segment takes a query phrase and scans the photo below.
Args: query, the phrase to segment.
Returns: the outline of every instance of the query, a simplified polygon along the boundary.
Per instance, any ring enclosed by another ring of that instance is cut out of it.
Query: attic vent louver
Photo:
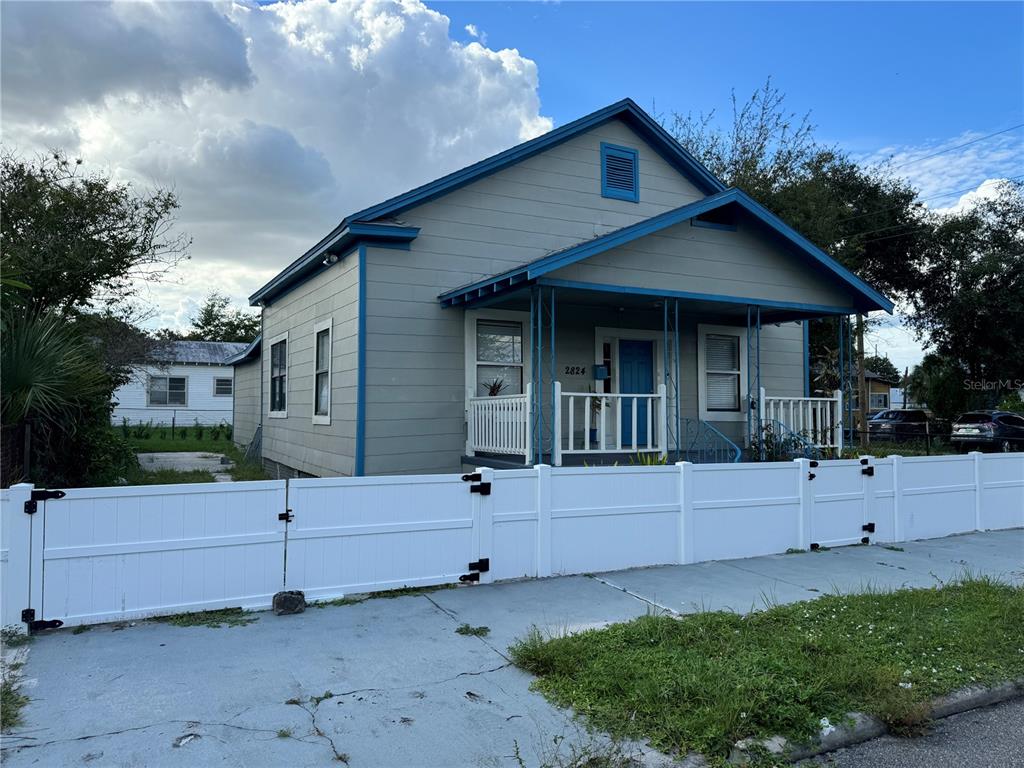
[[[638,152],[634,149],[602,143],[601,148],[601,174],[602,196],[615,199],[637,202],[639,198],[638,169]]]

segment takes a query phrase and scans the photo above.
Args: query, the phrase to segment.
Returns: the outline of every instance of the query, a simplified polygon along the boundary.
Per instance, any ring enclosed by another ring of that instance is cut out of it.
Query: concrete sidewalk
[[[288,766],[327,765],[338,756],[357,766],[515,766],[517,748],[526,765],[539,765],[551,756],[553,737],[566,737],[564,746],[589,739],[567,714],[528,689],[532,678],[507,663],[506,647],[534,624],[547,632],[579,631],[662,609],[682,613],[704,608],[746,611],[766,603],[804,600],[831,591],[856,592],[868,587],[933,586],[967,571],[1024,584],[1024,531],[1013,530],[905,544],[901,552],[871,545],[808,553],[458,588],[392,599],[373,599],[356,605],[308,609],[303,615],[278,617],[263,612],[251,626],[214,629],[145,622],[121,630],[105,625],[77,635],[65,630],[34,640],[26,669],[32,703],[25,709],[25,725],[3,739],[5,765]],[[491,628],[486,638],[461,636],[454,631],[461,623]]]

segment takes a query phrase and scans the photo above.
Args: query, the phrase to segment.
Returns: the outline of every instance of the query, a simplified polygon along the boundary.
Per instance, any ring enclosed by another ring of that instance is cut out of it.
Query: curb
[[[763,739],[744,739],[735,743],[727,762],[734,765],[748,765],[752,759],[751,751],[766,752],[787,762],[795,762],[867,741],[888,733],[889,729],[879,720],[863,713],[853,712],[848,715],[849,722],[827,728],[810,744],[791,744],[780,736]],[[989,687],[969,687],[933,700],[929,716],[934,720],[1007,701],[1024,695],[1024,677]]]

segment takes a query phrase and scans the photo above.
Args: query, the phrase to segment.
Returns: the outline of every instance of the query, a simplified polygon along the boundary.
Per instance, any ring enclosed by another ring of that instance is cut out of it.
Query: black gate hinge
[[[37,631],[49,629],[55,629],[63,626],[63,620],[36,620],[35,608],[22,609],[21,617],[22,621],[27,625],[30,634]]]
[[[289,509],[284,512],[278,514],[278,521],[291,522],[294,518],[294,516],[291,509]]]
[[[60,499],[66,496],[65,491],[59,490],[54,490],[36,489],[31,492],[30,499],[24,502],[24,512],[29,515],[37,513],[38,508],[38,502],[53,499]]]
[[[491,494],[491,482],[479,482],[483,479],[481,473],[472,473],[470,474],[464,474],[461,479],[465,482],[477,483],[470,486],[470,493],[477,493],[483,496],[487,496]]]
[[[812,481],[816,478],[816,474],[809,471],[808,476],[808,481]]]
[[[479,560],[468,563],[467,568],[472,572],[459,577],[460,582],[479,582],[481,573],[489,571],[489,558],[480,558]]]
[[[866,476],[873,477],[875,473],[875,468],[872,466],[867,466],[861,469],[861,473]]]

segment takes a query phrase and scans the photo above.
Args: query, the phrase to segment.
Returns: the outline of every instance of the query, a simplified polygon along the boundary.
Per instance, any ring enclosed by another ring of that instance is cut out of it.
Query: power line
[[[914,159],[893,167],[888,170],[896,170],[918,162],[969,146],[1005,133],[1024,127],[1024,122],[1005,129],[991,133],[964,143],[935,152],[926,156]]]

